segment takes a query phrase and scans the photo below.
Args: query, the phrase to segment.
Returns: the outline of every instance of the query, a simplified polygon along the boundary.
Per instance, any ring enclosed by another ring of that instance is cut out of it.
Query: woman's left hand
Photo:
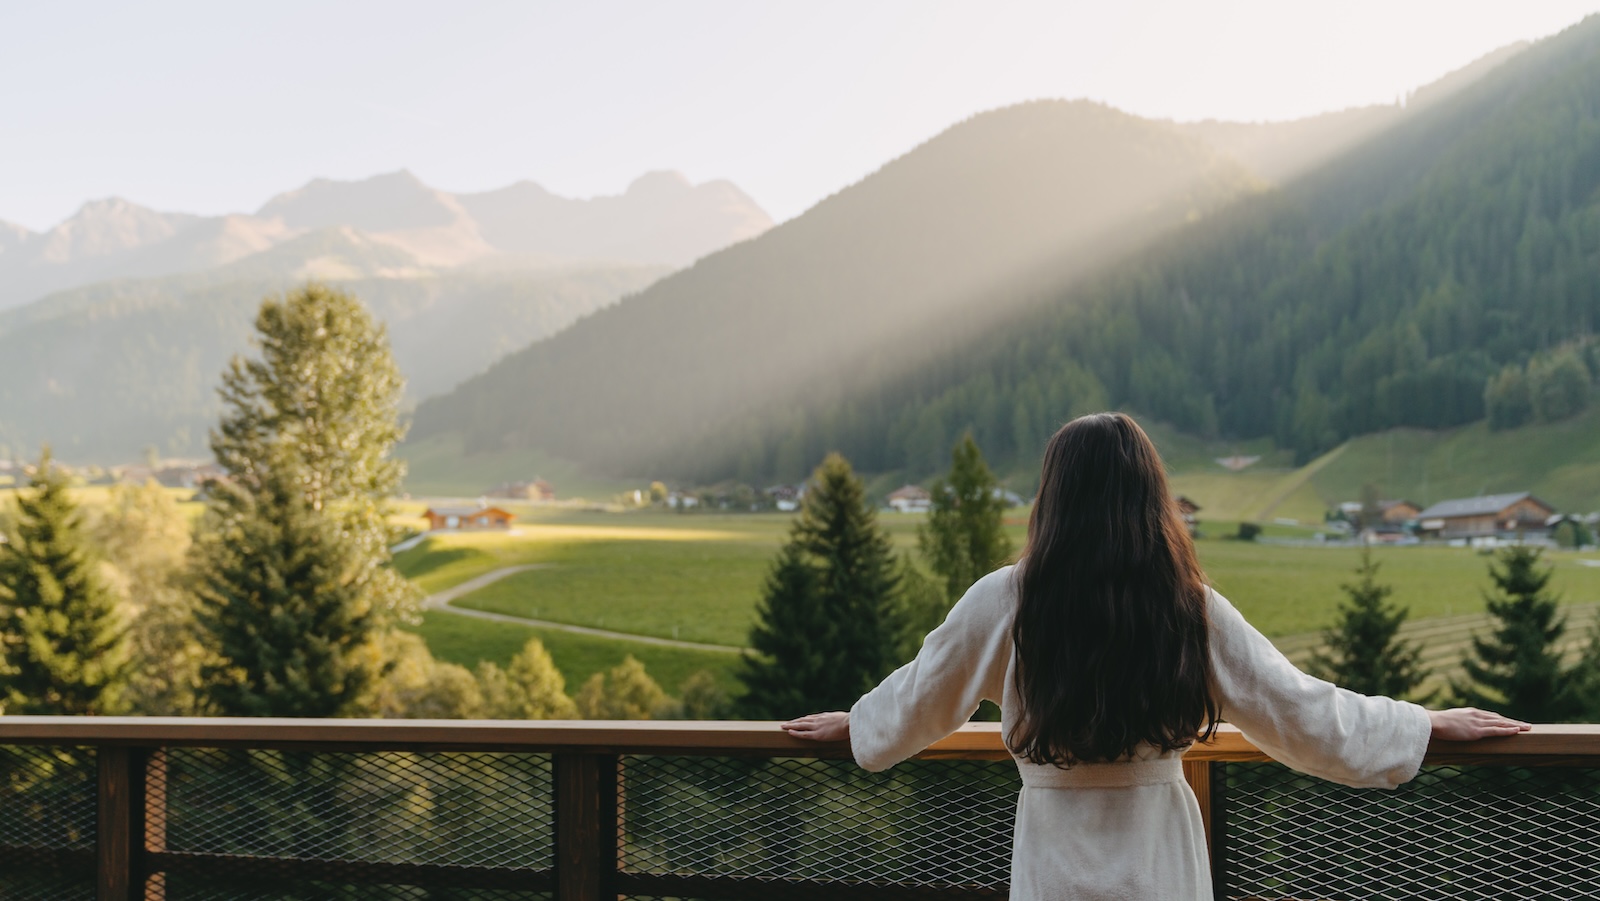
[[[849,739],[849,712],[835,711],[807,715],[783,723],[781,728],[793,737],[818,741],[841,741]]]

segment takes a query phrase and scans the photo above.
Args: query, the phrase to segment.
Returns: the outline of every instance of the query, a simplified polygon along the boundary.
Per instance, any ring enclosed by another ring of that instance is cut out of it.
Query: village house
[[[915,485],[905,485],[887,495],[888,507],[900,513],[921,512],[927,512],[931,505],[931,496],[927,490]]]
[[[1198,521],[1196,515],[1202,508],[1195,502],[1183,495],[1179,495],[1174,500],[1192,537],[1197,535]]]
[[[771,498],[776,510],[783,512],[791,512],[797,510],[803,497],[803,486],[783,485],[775,485],[765,489],[765,494]]]
[[[1441,501],[1418,513],[1419,529],[1424,535],[1447,539],[1467,539],[1493,537],[1511,538],[1515,537],[1532,538],[1544,537],[1548,530],[1547,523],[1556,512],[1553,507],[1527,492],[1520,492]]]
[[[1387,524],[1399,525],[1419,518],[1422,511],[1422,506],[1406,500],[1380,500],[1378,506],[1383,522]]]
[[[429,521],[429,531],[450,530],[508,529],[515,516],[501,508],[485,505],[475,506],[448,506],[430,507],[423,515]]]

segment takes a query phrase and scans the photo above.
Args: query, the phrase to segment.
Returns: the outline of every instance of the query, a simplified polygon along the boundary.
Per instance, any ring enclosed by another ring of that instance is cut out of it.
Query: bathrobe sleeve
[[[1301,672],[1220,595],[1211,591],[1209,608],[1211,652],[1222,717],[1236,726],[1265,753],[1296,770],[1350,786],[1393,788],[1416,775],[1428,746],[1432,726],[1425,710],[1416,704],[1357,694]]]
[[[983,700],[1000,701],[1011,656],[1011,567],[1005,567],[980,579],[954,606],[943,623],[926,637],[917,657],[888,676],[882,683],[858,700],[850,712],[850,741],[857,764],[870,771],[881,771],[919,752],[967,722]]]

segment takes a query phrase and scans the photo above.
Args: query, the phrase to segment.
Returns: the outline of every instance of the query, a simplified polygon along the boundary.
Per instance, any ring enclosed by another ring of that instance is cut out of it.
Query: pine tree
[[[125,625],[117,613],[115,597],[102,582],[86,541],[84,521],[70,496],[68,478],[54,466],[46,449],[25,492],[18,492],[13,524],[0,548],[0,700],[6,713],[42,715],[114,714],[122,712],[129,673]]]
[[[749,643],[755,654],[744,657],[740,677],[746,691],[740,701],[740,712],[750,719],[780,719],[801,714],[790,711],[811,711],[814,706],[812,687],[826,683],[829,660],[823,649],[836,625],[828,621],[821,600],[819,576],[794,542],[784,546],[768,574]]]
[[[747,658],[741,676],[747,691],[742,707],[751,718],[781,718],[815,710],[845,709],[896,666],[906,626],[899,595],[899,573],[889,537],[877,525],[874,512],[866,503],[864,485],[841,455],[831,453],[814,473],[800,513],[770,575],[750,641],[757,654]]]
[[[1563,692],[1569,673],[1563,669],[1555,644],[1565,632],[1565,618],[1557,618],[1557,599],[1545,591],[1553,570],[1540,567],[1541,551],[1523,546],[1507,548],[1489,568],[1495,592],[1486,595],[1489,611],[1499,623],[1489,637],[1473,636],[1471,653],[1462,660],[1468,679],[1453,685],[1464,704],[1497,711],[1507,716],[1532,722],[1562,722],[1575,714],[1570,696]]]
[[[952,604],[976,581],[996,568],[1011,555],[1013,547],[1003,528],[1002,519],[1005,507],[998,481],[988,467],[972,434],[968,431],[952,450],[950,474],[935,482],[931,490],[931,506],[927,522],[918,531],[919,547],[930,569],[940,578],[947,605]]]
[[[215,657],[203,666],[206,697],[221,715],[317,717],[365,715],[383,669],[384,617],[372,600],[374,570],[333,520],[317,513],[305,501],[296,484],[273,471],[265,475],[255,492],[230,484],[215,484],[205,521],[198,581],[198,623],[214,644]]]
[[[404,471],[389,453],[402,434],[397,415],[402,383],[383,330],[351,295],[313,285],[264,303],[256,321],[261,358],[232,360],[220,391],[226,410],[211,445],[228,478],[213,486],[196,553],[201,602],[197,617],[216,659],[207,665],[207,697],[220,713],[236,715],[358,715],[366,712],[382,668],[387,634],[397,620],[414,617],[415,589],[390,567],[386,505]]]
[[[1415,692],[1426,678],[1427,672],[1420,664],[1422,648],[1419,644],[1399,639],[1399,630],[1408,616],[1409,610],[1385,602],[1393,590],[1391,586],[1378,583],[1377,576],[1380,564],[1373,559],[1369,550],[1363,548],[1360,565],[1355,569],[1359,580],[1341,586],[1348,598],[1339,605],[1337,624],[1323,634],[1323,645],[1311,658],[1311,674],[1359,693],[1392,697],[1406,697]]]

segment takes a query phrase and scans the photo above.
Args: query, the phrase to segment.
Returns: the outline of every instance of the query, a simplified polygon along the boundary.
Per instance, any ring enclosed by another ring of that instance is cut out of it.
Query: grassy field
[[[768,564],[787,533],[788,515],[681,515],[651,511],[617,516],[545,510],[512,534],[486,533],[437,536],[396,558],[400,569],[431,593],[505,566],[544,562],[549,568],[517,574],[465,596],[457,604],[506,614],[636,634],[739,647],[745,644]],[[1330,624],[1359,557],[1356,548],[1290,546],[1207,538],[1197,545],[1211,581],[1258,627],[1302,661],[1321,630]],[[669,691],[697,669],[709,669],[731,688],[738,655],[663,647],[430,613],[420,630],[440,657],[472,666],[481,659],[505,662],[531,634],[543,640],[572,686],[633,652]],[[1395,586],[1394,601],[1410,608],[1415,633],[1429,643],[1431,659],[1453,666],[1473,631],[1482,629],[1488,557],[1467,548],[1428,547],[1374,548],[1382,581]],[[1600,603],[1600,568],[1579,564],[1597,556],[1560,553],[1547,557],[1556,570],[1552,585],[1565,602],[1590,610]],[[881,518],[902,550],[913,549],[919,516],[885,515]],[[1587,612],[1577,617],[1569,644],[1575,649],[1591,620]],[[1308,530],[1269,525],[1267,534],[1302,535]],[[1232,533],[1234,523],[1208,523],[1211,534]],[[1023,528],[1018,516],[1008,525],[1019,545]]]
[[[703,669],[714,674],[725,691],[735,695],[739,688],[736,674],[739,658],[737,654],[686,650],[568,633],[557,630],[494,623],[438,612],[428,612],[416,631],[422,635],[437,658],[474,668],[480,660],[493,660],[504,665],[532,636],[540,639],[565,677],[568,693],[574,693],[589,676],[619,664],[630,654],[640,660],[654,679],[671,694],[677,694],[679,686],[692,674]]]
[[[535,451],[506,451],[469,453],[464,450],[459,437],[437,436],[425,440],[406,443],[397,448],[396,455],[407,462],[408,470],[404,488],[415,496],[477,497],[491,487],[502,482],[531,480],[536,477],[544,478],[555,486],[559,497],[568,498],[580,497],[600,502],[622,492],[649,486],[649,479],[627,480],[598,478],[585,474],[575,464]]]
[[[1600,406],[1561,423],[1531,425],[1507,432],[1490,432],[1483,421],[1447,431],[1400,429],[1350,440],[1341,456],[1311,479],[1321,497],[1331,500],[1358,500],[1364,483],[1376,484],[1385,497],[1405,498],[1424,504],[1450,498],[1529,490],[1564,511],[1585,512],[1600,509],[1600,411]]]

